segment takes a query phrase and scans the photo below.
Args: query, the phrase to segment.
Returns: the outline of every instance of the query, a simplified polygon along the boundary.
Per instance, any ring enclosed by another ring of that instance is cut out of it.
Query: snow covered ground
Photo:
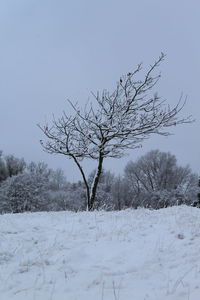
[[[0,300],[7,300],[155,300],[200,300],[200,209],[182,206],[153,211],[142,209],[117,212],[89,212],[71,213],[71,212],[11,214],[0,216]]]

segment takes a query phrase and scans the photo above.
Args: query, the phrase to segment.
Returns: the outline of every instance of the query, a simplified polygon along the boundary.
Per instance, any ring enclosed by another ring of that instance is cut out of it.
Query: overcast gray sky
[[[200,171],[200,123],[199,119],[200,103],[199,97],[200,67],[200,42],[199,38],[200,18],[200,0],[170,0],[166,1],[154,0],[103,0],[99,1],[91,0],[0,0],[0,60],[0,135],[1,139],[0,148],[6,154],[13,154],[18,157],[24,157],[26,161],[44,161],[54,168],[61,167],[66,173],[68,180],[77,181],[80,177],[72,162],[63,157],[53,156],[42,151],[39,141],[43,136],[36,124],[51,120],[53,113],[59,117],[63,110],[68,111],[67,98],[84,105],[88,98],[92,99],[90,92],[105,89],[111,90],[121,75],[130,71],[141,61],[147,66],[156,60],[162,50],[167,56],[160,68],[163,77],[157,86],[158,93],[169,101],[172,106],[177,102],[182,92],[189,97],[182,114],[186,116],[192,114],[196,121],[192,124],[179,126],[173,130],[174,135],[169,137],[154,136],[143,144],[143,149],[130,151],[129,156],[119,160],[105,160],[105,168],[115,172],[122,172],[125,165],[130,159],[134,160],[151,149],[159,149],[163,151],[169,151],[176,156],[180,165],[189,164],[196,173]],[[94,168],[94,164],[87,160],[84,164],[88,172]]]

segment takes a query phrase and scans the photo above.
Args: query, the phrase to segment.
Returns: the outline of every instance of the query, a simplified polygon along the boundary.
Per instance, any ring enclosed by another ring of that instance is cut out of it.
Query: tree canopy
[[[141,143],[152,134],[169,135],[169,127],[184,123],[191,122],[191,117],[179,118],[179,114],[185,103],[180,100],[172,109],[165,100],[161,98],[154,92],[154,88],[161,76],[160,74],[153,74],[164,58],[163,52],[160,57],[150,67],[142,79],[138,78],[142,69],[142,64],[139,64],[135,70],[126,74],[119,79],[113,92],[104,90],[93,95],[94,101],[89,103],[82,109],[76,104],[69,102],[74,110],[74,115],[68,115],[65,111],[59,119],[54,119],[51,125],[47,124],[43,126],[39,125],[48,140],[41,142],[43,149],[49,153],[62,154],[73,160],[79,169],[86,187],[87,203],[88,209],[92,209],[94,202],[104,159],[109,157],[116,158],[122,157],[128,149],[133,149],[141,146]],[[97,160],[97,167],[92,186],[88,185],[87,178],[81,165],[81,161],[86,158]]]

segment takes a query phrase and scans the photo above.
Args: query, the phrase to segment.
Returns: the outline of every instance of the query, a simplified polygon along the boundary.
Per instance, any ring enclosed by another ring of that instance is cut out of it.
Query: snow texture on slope
[[[200,209],[182,206],[153,211],[142,209],[117,212],[87,212],[73,213],[69,212],[9,214],[0,216],[0,299],[5,300],[115,300],[200,300]]]

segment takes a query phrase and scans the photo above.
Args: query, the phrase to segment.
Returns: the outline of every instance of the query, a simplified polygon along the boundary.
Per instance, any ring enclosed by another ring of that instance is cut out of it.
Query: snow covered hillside
[[[182,206],[153,211],[142,209],[117,212],[87,212],[73,213],[69,212],[9,214],[0,216],[0,299],[5,300],[170,300],[200,300],[200,209]]]

